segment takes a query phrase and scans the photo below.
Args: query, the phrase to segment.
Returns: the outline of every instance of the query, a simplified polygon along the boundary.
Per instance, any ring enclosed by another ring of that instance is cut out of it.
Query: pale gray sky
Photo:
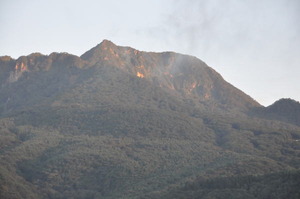
[[[108,0],[0,0],[0,56],[9,55],[15,58],[35,52],[46,54],[53,52],[68,52],[79,56],[105,39],[109,39],[118,45],[130,46],[140,50],[151,51],[173,51],[196,56],[218,71],[226,80],[245,92],[263,105],[268,105],[280,98],[292,98],[300,102],[300,0],[294,0]]]

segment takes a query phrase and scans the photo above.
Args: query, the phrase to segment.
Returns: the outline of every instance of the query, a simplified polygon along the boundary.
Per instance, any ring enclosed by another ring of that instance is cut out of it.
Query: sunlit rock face
[[[22,62],[21,63],[17,63],[15,66],[15,68],[13,72],[12,70],[8,79],[8,82],[14,82],[16,81],[21,77],[22,73],[28,70],[27,66]]]
[[[142,78],[146,77],[143,75],[145,74],[143,74],[139,72],[137,72],[137,77]]]

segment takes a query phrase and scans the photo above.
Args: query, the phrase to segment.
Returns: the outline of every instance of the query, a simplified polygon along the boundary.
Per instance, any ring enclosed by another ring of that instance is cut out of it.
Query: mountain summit
[[[238,107],[242,108],[256,106],[260,105],[248,96],[225,81],[218,73],[208,66],[202,61],[194,57],[170,52],[157,53],[147,52],[142,52],[129,47],[122,47],[118,46],[107,40],[104,41],[80,57],[91,64],[105,65],[109,65],[117,67],[131,74],[141,78],[144,78],[158,86],[170,89],[185,97],[196,98],[202,102],[206,101],[216,102],[223,105],[227,105],[231,107]]]

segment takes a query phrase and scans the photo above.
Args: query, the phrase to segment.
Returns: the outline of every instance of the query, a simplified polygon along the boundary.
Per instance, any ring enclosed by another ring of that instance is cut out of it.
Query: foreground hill
[[[185,187],[189,183],[197,188],[199,179],[216,181],[246,176],[257,176],[254,181],[273,181],[272,175],[284,172],[297,177],[300,164],[300,127],[271,119],[246,115],[250,110],[262,108],[252,98],[223,80],[220,75],[197,58],[172,52],[158,53],[141,52],[129,47],[120,47],[106,40],[79,57],[65,53],[53,53],[47,56],[36,53],[15,60],[9,57],[1,57],[0,74],[1,87],[0,92],[1,117],[0,122],[0,198],[161,198],[170,197],[177,193],[183,198],[195,191]],[[218,187],[212,184],[211,191],[219,197],[223,193],[217,191]],[[227,191],[234,193],[238,189],[234,186],[228,186]],[[287,180],[294,184],[294,177]],[[298,189],[292,188],[296,195]],[[250,187],[257,185],[249,183]]]

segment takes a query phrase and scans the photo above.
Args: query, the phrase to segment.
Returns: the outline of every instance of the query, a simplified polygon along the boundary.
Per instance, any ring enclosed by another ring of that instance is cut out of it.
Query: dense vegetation
[[[300,197],[299,185],[300,183],[300,172],[299,171],[295,172],[287,172],[275,173],[264,175],[257,175],[230,177],[222,177],[210,179],[198,179],[197,181],[190,183],[186,183],[186,185],[182,188],[170,191],[171,192],[163,196],[163,198],[170,198],[174,199],[179,198],[187,198],[192,199],[196,198],[211,199],[221,198],[242,199],[247,199],[286,198],[295,199]]]
[[[250,112],[256,116],[264,118],[267,118],[271,120],[276,120],[285,122],[300,126],[300,103],[294,100],[290,99],[280,99],[271,105],[265,108],[259,107],[261,108],[255,108],[251,111]]]
[[[15,61],[6,57],[1,59],[0,120],[0,198],[16,199],[21,198],[47,198],[51,199],[66,198],[225,198],[299,198],[300,134],[299,126],[248,113],[253,107],[258,108],[258,103],[229,84],[202,62],[192,57],[168,53],[157,54],[140,52],[130,48],[117,47],[106,41],[80,57],[66,54],[53,54],[46,56],[35,54],[20,58],[28,68],[19,74],[15,66],[20,60]],[[166,77],[155,75],[174,70],[169,62],[174,58],[181,58],[176,63],[176,71]],[[146,78],[136,77],[136,67],[144,64],[143,72]],[[169,67],[168,71],[162,69],[153,67]],[[7,77],[14,77],[13,81],[7,81]],[[177,74],[179,78],[171,78]]]

